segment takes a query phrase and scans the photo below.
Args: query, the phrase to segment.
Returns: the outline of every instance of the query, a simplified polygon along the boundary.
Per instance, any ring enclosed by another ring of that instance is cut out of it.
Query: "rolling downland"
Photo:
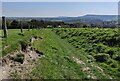
[[[33,48],[38,51],[44,55],[44,57],[39,58],[35,64],[31,71],[26,73],[23,78],[28,78],[47,79],[119,79],[120,71],[119,73],[120,69],[119,64],[120,64],[119,59],[115,59],[119,57],[119,36],[117,32],[117,29],[99,29],[85,28],[77,29],[73,28],[73,29],[66,28],[62,28],[60,29],[34,29],[30,31],[28,31],[24,30],[24,34],[23,35],[19,34],[20,30],[8,30],[9,34],[7,39],[2,38],[2,57],[4,58],[6,55],[14,53],[17,50],[21,50],[21,45],[19,41],[26,41],[29,45],[30,43],[32,48]],[[31,44],[30,40],[33,37],[37,37],[40,39],[33,41]],[[18,74],[17,78],[21,77],[22,76]],[[35,62],[33,60],[31,64]]]

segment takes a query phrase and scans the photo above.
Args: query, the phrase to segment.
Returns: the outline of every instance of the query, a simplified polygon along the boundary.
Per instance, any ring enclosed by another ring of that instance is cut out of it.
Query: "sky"
[[[118,13],[118,2],[3,2],[2,5],[2,15],[4,15],[10,17],[50,17],[67,16],[72,16],[70,17],[76,16],[80,16],[88,14],[105,15],[117,15]]]
[[[119,2],[119,0],[0,0],[3,2]]]

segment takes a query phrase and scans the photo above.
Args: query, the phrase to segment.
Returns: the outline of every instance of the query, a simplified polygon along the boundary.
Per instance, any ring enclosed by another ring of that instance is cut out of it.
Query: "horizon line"
[[[48,18],[53,17],[51,18],[56,17],[54,18],[59,17],[80,17],[90,15],[101,15],[99,16],[106,15],[106,16],[113,15],[119,15],[117,14],[84,14],[86,15],[74,16],[7,16],[3,15],[3,16],[8,17],[41,17],[46,18],[50,17]]]

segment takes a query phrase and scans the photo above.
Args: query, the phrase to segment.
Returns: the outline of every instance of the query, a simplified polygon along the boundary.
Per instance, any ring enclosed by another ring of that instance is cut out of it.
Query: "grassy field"
[[[29,31],[29,33],[27,30],[23,30],[23,35],[22,35],[20,30],[18,29],[12,29],[8,30],[8,38],[2,38],[2,56],[4,56],[9,53],[12,52],[13,52],[18,49],[20,49],[20,41],[27,41],[29,43],[30,38],[35,34],[34,29],[33,31]],[[2,34],[3,36],[3,33],[1,30]],[[0,56],[1,56],[1,55],[0,54]]]
[[[32,47],[42,52],[46,56],[44,57],[39,59],[39,60],[34,68],[31,73],[28,74],[28,77],[31,78],[51,79],[104,79],[117,78],[118,80],[120,73],[120,62],[114,59],[115,57],[120,55],[119,52],[120,52],[119,43],[119,36],[117,33],[118,30],[116,29],[94,29],[90,28],[72,29],[67,29],[63,28],[65,29],[36,29],[30,31],[24,30],[24,35],[21,35],[20,30],[16,29],[18,30],[12,29],[14,30],[8,30],[8,38],[6,39],[2,38],[2,56],[4,56],[9,53],[13,52],[20,49],[20,45],[19,41],[26,41],[29,43],[30,38],[33,36],[39,36],[43,38],[32,43]],[[104,62],[102,62],[96,61],[97,54],[98,55],[104,55],[108,57]],[[108,41],[107,43],[106,40],[106,39],[111,40],[109,39],[114,39],[114,37],[116,41],[110,41],[110,46]],[[109,54],[110,52],[111,56]]]

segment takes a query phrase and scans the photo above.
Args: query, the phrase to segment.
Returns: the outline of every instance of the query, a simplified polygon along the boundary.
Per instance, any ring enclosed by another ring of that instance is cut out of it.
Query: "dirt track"
[[[20,50],[16,50],[15,52],[8,54],[1,59],[0,59],[2,62],[0,65],[3,67],[0,67],[0,71],[1,75],[0,74],[1,79],[7,79],[18,78],[18,75],[21,79],[25,79],[29,77],[24,76],[27,74],[31,72],[36,63],[39,59],[40,58],[44,56],[43,53],[35,49],[28,45],[25,51]],[[10,58],[14,58],[19,54],[24,54],[24,59],[23,63],[18,62]],[[32,36],[32,42],[35,41],[35,40]]]

